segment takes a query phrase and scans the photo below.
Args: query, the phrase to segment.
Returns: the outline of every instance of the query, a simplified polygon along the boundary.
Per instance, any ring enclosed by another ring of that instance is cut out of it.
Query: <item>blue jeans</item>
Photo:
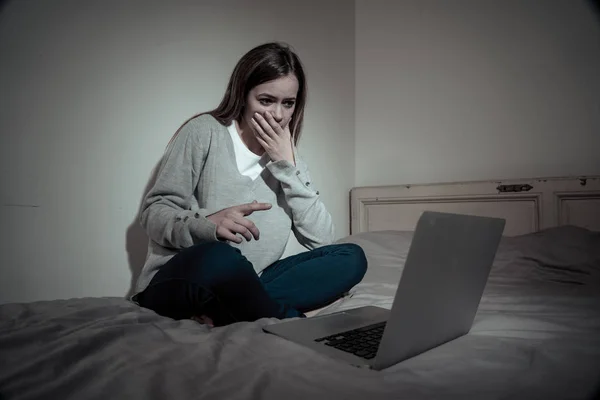
[[[279,260],[264,270],[259,278],[252,265],[237,249],[221,241],[193,246],[182,250],[159,269],[146,289],[133,298],[140,306],[151,309],[159,314],[176,319],[184,319],[204,315],[209,316],[217,327],[240,321],[253,321],[264,317],[287,318],[304,316],[303,312],[322,307],[334,301],[362,280],[368,265],[363,251],[358,245],[350,244],[330,245]]]

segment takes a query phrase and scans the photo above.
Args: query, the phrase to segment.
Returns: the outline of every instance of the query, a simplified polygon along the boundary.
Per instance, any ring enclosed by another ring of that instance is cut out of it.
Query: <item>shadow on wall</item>
[[[0,15],[2,12],[7,6],[10,1],[8,0],[0,0]],[[1,396],[0,399],[1,400]]]
[[[588,0],[588,5],[589,3],[591,7],[593,12],[594,12],[599,21],[598,21],[600,24],[600,0]]]
[[[126,233],[126,249],[128,256],[128,262],[131,273],[131,279],[130,288],[125,298],[129,298],[134,292],[136,283],[142,271],[146,258],[149,238],[140,224],[139,216],[139,212],[142,203],[146,195],[155,183],[158,172],[158,168],[163,159],[161,158],[154,168],[140,200],[138,211],[133,221],[129,226]]]

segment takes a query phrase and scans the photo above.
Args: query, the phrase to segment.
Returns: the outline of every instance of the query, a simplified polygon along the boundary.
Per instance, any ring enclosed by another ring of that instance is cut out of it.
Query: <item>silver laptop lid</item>
[[[470,330],[506,223],[504,219],[452,214],[427,211],[423,213],[417,225],[383,338],[372,366],[375,369],[382,369],[465,334]]]

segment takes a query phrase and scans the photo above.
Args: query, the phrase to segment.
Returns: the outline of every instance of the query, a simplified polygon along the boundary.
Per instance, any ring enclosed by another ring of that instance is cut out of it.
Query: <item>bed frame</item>
[[[527,179],[500,181],[486,181],[428,184],[362,187],[353,188],[350,193],[350,233],[354,234],[362,232],[388,230],[413,230],[422,212],[426,210],[506,218],[505,236],[511,236],[535,232],[546,228],[563,225],[573,225],[600,232],[600,176],[576,177]]]

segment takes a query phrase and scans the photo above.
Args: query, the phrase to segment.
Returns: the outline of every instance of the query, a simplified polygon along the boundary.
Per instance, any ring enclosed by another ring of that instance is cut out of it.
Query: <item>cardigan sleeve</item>
[[[217,241],[215,224],[206,218],[207,209],[191,210],[191,202],[210,147],[211,137],[210,124],[199,118],[185,123],[168,147],[158,170],[155,183],[146,195],[141,205],[140,222],[150,239],[164,247],[174,249],[182,249],[202,242]]]
[[[307,164],[296,154],[296,166],[285,160],[269,163],[267,167],[273,175],[281,184],[286,202],[291,210],[293,224],[292,229],[299,243],[308,249],[312,249],[333,243],[334,237],[334,227],[331,216],[321,199],[319,192],[315,189],[310,176]]]

